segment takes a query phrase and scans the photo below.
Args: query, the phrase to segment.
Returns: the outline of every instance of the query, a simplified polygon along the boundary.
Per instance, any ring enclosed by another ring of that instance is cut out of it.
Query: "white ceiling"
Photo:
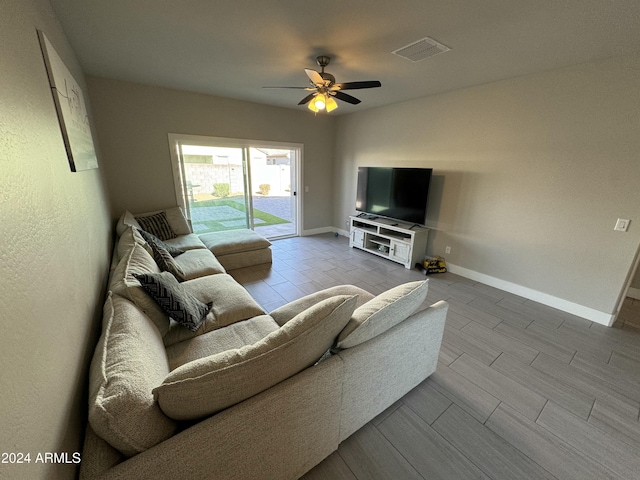
[[[410,99],[618,55],[640,50],[640,0],[326,0],[321,2],[304,0],[50,0],[86,73],[92,75],[204,93],[303,110],[297,103],[308,92],[286,89],[263,89],[262,86],[308,86],[304,68],[319,69],[314,58],[323,53],[333,58],[327,70],[339,81],[380,80],[383,87],[349,92],[363,101],[356,107],[341,102],[331,116],[404,101]],[[415,64],[390,52],[427,36],[453,49]]]

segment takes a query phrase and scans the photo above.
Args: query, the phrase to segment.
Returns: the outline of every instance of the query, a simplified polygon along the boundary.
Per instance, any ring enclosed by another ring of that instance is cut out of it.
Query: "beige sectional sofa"
[[[89,415],[80,473],[81,478],[297,479],[338,448],[339,444],[435,371],[447,309],[445,301],[423,308],[429,281],[406,283],[377,296],[351,285],[328,288],[267,313],[227,271],[272,260],[268,242],[249,233],[198,236],[192,233],[179,208],[139,215],[125,213],[117,224],[117,239],[104,309],[102,333],[90,368]],[[175,237],[159,240],[143,232],[162,233],[168,228]],[[148,222],[159,218],[162,226],[158,232]]]

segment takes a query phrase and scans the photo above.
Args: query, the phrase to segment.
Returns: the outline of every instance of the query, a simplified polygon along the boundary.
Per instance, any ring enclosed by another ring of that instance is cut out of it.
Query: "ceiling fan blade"
[[[361,100],[340,91],[337,91],[333,92],[332,90],[331,95],[336,97],[338,99],[354,105],[361,103]]]
[[[287,86],[264,86],[261,88],[272,89],[300,89],[312,91],[310,90],[316,90],[315,88],[311,87],[288,86]]]
[[[381,87],[381,81],[356,81],[354,82],[339,83],[332,86],[332,90],[340,90],[361,89],[370,88]]]
[[[310,94],[302,99],[298,104],[299,105],[303,105],[307,103],[313,98],[314,98],[317,93],[317,92]]]
[[[310,69],[305,69],[305,72],[311,81],[314,85],[324,85],[324,80],[317,71]]]

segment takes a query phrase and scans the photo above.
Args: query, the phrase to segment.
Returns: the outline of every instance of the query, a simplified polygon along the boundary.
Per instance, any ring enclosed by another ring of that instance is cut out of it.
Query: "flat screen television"
[[[384,217],[421,225],[425,225],[426,212],[432,169],[428,168],[362,167],[358,167],[357,180],[356,210],[365,214]]]

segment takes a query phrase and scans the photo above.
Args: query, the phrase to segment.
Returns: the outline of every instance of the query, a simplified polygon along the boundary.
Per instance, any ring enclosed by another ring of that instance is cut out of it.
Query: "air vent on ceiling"
[[[451,49],[429,37],[426,37],[422,39],[400,48],[392,52],[394,54],[407,59],[413,62],[417,62],[429,57],[449,51]]]

